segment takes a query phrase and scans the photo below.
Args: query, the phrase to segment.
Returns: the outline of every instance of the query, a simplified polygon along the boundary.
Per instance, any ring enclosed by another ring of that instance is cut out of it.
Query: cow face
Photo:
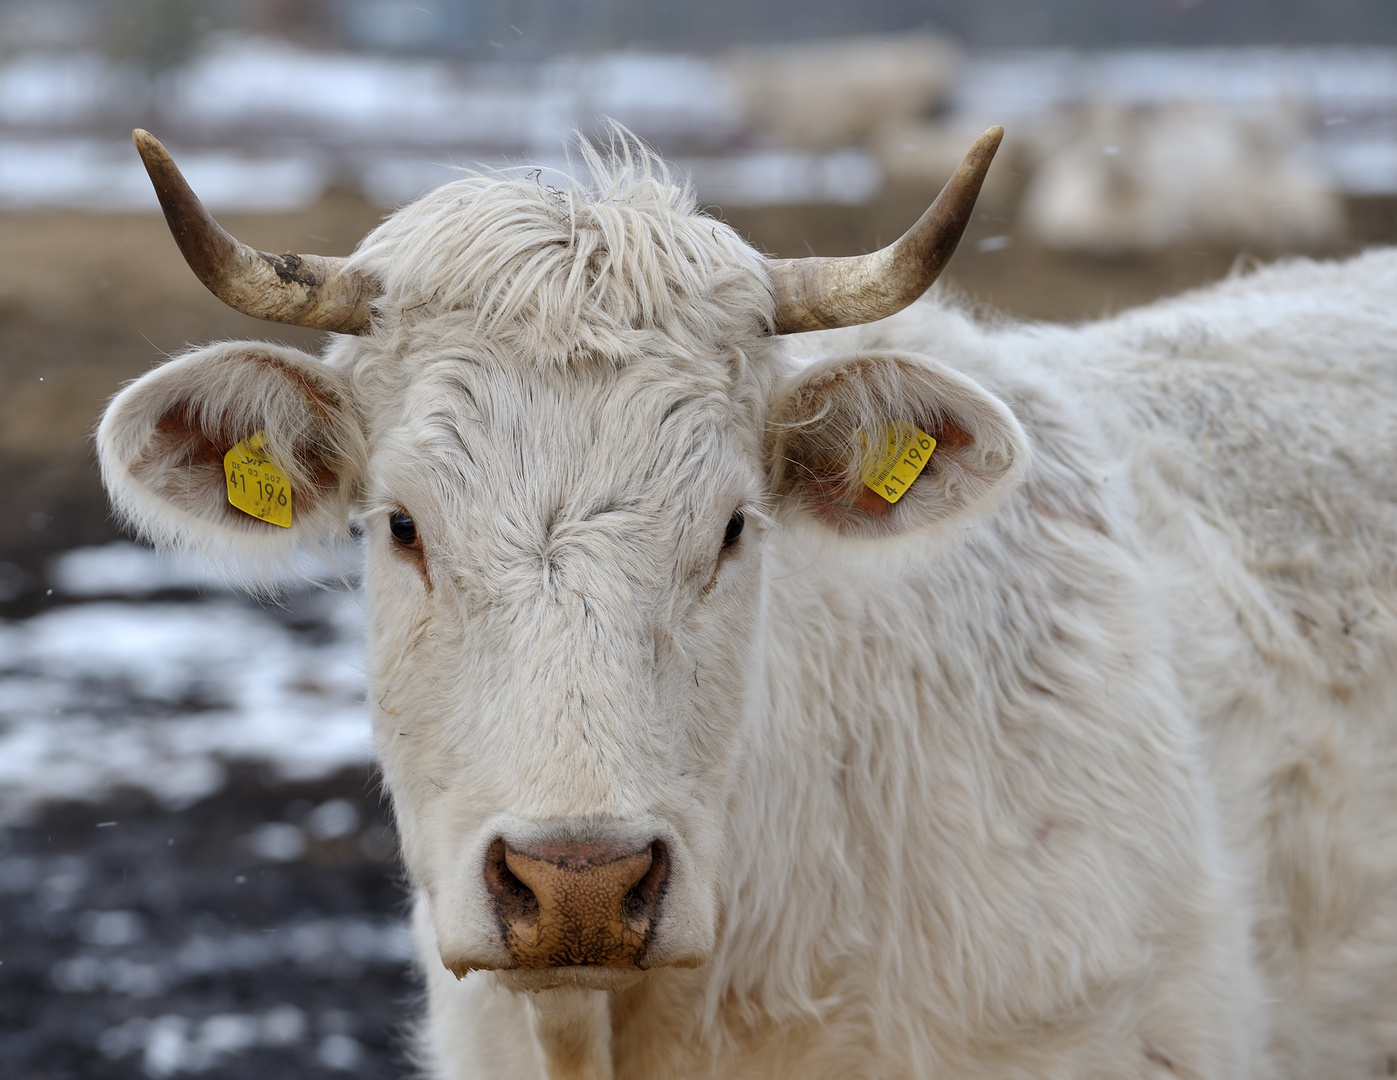
[[[459,972],[471,967],[614,968],[700,962],[712,945],[715,921],[713,879],[725,841],[722,818],[738,731],[746,707],[766,508],[760,417],[742,401],[726,364],[576,362],[564,368],[521,370],[513,359],[478,347],[470,356],[430,360],[408,389],[400,413],[373,442],[364,522],[369,552],[367,581],[376,731],[410,866],[429,901],[444,962]],[[586,904],[605,911],[609,928],[599,929]]]
[[[391,219],[362,245],[354,268],[380,285],[370,331],[334,342],[322,360],[271,344],[221,343],[159,367],[116,397],[98,432],[105,479],[120,510],[150,537],[255,565],[332,540],[357,521],[364,537],[373,725],[412,878],[425,899],[442,963],[455,972],[499,968],[522,986],[614,986],[649,968],[702,964],[716,943],[725,854],[735,842],[724,816],[749,730],[762,722],[763,551],[792,534],[867,539],[933,529],[985,506],[1017,476],[1026,457],[1022,433],[1006,408],[970,381],[922,357],[866,352],[796,371],[769,331],[778,320],[764,262],[724,226],[677,206],[674,188],[642,175],[588,203],[572,204],[536,184],[472,180],[449,186]],[[229,505],[223,455],[254,432],[290,484],[291,527],[265,522]],[[862,479],[886,430],[911,424],[938,440],[930,465],[895,504],[872,493]]]

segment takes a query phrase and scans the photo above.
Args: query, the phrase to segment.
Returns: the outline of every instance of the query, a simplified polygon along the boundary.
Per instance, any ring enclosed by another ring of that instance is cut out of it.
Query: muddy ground
[[[67,1078],[397,1076],[408,1073],[401,1037],[416,991],[405,960],[404,904],[390,827],[369,770],[348,770],[316,782],[286,783],[259,765],[234,765],[221,792],[175,811],[134,790],[101,802],[51,805],[28,823],[0,830],[0,1072],[16,1080]],[[152,215],[0,214],[0,619],[23,620],[69,601],[49,596],[44,566],[57,551],[115,538],[93,465],[89,436],[104,402],[121,384],[190,342],[253,336],[314,348],[317,334],[248,320],[210,297],[183,266],[162,222]],[[984,207],[946,277],[974,303],[1028,319],[1087,319],[1223,277],[1247,252],[1182,248],[1154,257],[1108,260],[1057,255],[1023,240],[1006,210]],[[927,192],[900,192],[873,208],[801,207],[725,212],[726,219],[769,254],[857,254],[895,237],[925,207]],[[340,193],[297,215],[229,215],[224,223],[245,241],[269,249],[345,254],[381,213],[358,198]],[[1350,201],[1350,242],[1333,256],[1397,239],[1397,200]]]
[[[92,1080],[189,1075],[255,1080],[348,1075],[385,1080],[407,1073],[402,1034],[416,990],[406,962],[405,894],[398,881],[393,835],[368,771],[347,771],[315,784],[281,784],[254,766],[234,767],[224,791],[174,813],[137,791],[122,792],[98,806],[78,803],[52,807],[33,825],[0,830],[0,1071],[11,1080]],[[337,817],[331,829],[307,829],[308,822]]]

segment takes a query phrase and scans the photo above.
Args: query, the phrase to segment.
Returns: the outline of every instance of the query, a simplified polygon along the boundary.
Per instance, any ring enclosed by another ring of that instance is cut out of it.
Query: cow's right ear
[[[871,352],[831,359],[807,368],[786,387],[770,415],[770,450],[774,489],[783,503],[808,514],[842,535],[885,536],[930,529],[983,514],[1016,484],[1025,471],[1029,454],[1025,433],[1008,407],[972,380],[925,357],[889,352]],[[934,438],[917,440],[899,455],[888,455],[889,434],[909,434],[914,430]],[[872,485],[865,480],[882,472],[891,478]],[[906,457],[894,476],[885,468]]]
[[[96,435],[104,482],[119,515],[154,544],[193,549],[251,569],[283,561],[298,548],[324,546],[346,534],[349,508],[366,461],[364,435],[345,381],[339,373],[308,354],[269,343],[228,342],[195,350],[158,367],[122,390],[109,405]],[[264,455],[288,480],[291,525],[287,528],[258,518],[231,504],[224,457],[239,443],[260,433]]]

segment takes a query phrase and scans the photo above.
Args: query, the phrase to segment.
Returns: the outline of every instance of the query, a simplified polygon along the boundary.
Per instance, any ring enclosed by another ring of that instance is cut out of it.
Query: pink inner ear
[[[905,501],[924,479],[944,469],[949,456],[974,444],[974,435],[950,417],[943,416],[934,421],[919,422],[919,426],[937,440],[937,446],[927,466],[910,491],[897,504],[891,503],[867,487],[857,476],[851,483],[844,465],[798,463],[797,475],[803,478],[806,498],[819,517],[828,524],[837,527],[862,520],[871,521],[887,518],[904,505]]]
[[[234,439],[220,452],[217,444],[228,437],[222,433],[212,434],[195,422],[195,409],[191,403],[183,403],[161,417],[155,426],[142,456],[133,467],[133,472],[157,461],[163,461],[167,464],[183,463],[190,467],[217,466],[221,474],[223,454],[238,440]]]
[[[852,505],[849,509],[857,513],[870,517],[881,517],[887,515],[895,508],[895,504],[890,503],[869,488],[865,484],[861,484]],[[837,510],[832,505],[831,510]]]
[[[929,428],[924,429],[937,440],[937,451],[963,449],[973,444],[975,440],[972,434],[949,417],[942,417],[936,424]],[[935,462],[935,451],[931,460]]]
[[[223,430],[217,419],[201,415],[196,405],[186,400],[165,413],[155,425],[140,456],[130,464],[131,475],[160,497],[196,515],[235,527],[251,529],[274,529],[278,528],[238,510],[228,502],[223,464],[224,455],[241,439],[253,434],[254,425],[246,431]],[[295,463],[279,462],[293,476],[292,493],[293,516],[308,513],[335,484],[336,475],[324,452],[307,446],[298,447]]]

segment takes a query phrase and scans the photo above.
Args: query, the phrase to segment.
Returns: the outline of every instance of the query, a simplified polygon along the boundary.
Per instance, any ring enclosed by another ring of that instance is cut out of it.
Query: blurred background
[[[9,1077],[402,1076],[401,1030],[414,997],[393,834],[370,765],[352,551],[270,604],[244,599],[203,568],[162,558],[125,540],[108,517],[88,437],[107,398],[124,382],[192,342],[252,336],[315,349],[315,333],[247,320],[208,296],[179,258],[129,140],[134,125],[163,139],[205,201],[238,237],[265,249],[344,254],[387,213],[467,167],[538,164],[565,169],[572,133],[599,134],[612,117],[654,145],[693,185],[701,204],[774,256],[863,253],[892,239],[918,217],[980,130],[998,122],[1008,131],[971,228],[944,280],[981,309],[1046,321],[1091,319],[1291,253],[1336,257],[1397,239],[1397,6],[1389,0],[978,0],[708,0],[0,0],[0,885],[0,1055]]]

